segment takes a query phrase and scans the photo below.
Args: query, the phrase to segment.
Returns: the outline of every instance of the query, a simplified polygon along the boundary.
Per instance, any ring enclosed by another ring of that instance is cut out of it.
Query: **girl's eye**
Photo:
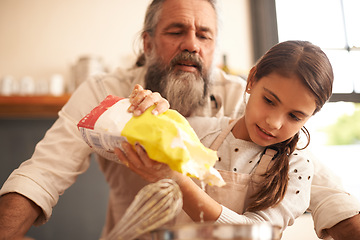
[[[296,121],[299,121],[302,120],[295,115],[291,113],[289,114],[290,116],[290,118]]]
[[[274,102],[268,98],[264,96],[264,99],[266,103],[270,105],[274,105]]]

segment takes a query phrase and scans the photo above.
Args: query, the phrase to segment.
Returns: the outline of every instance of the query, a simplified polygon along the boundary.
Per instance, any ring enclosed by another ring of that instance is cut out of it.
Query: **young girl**
[[[253,223],[266,221],[284,228],[289,225],[293,224],[295,218],[303,214],[309,204],[313,167],[311,161],[301,149],[297,149],[300,131],[304,132],[309,141],[309,134],[304,126],[308,119],[321,109],[332,93],[333,74],[331,64],[323,51],[318,47],[306,41],[287,41],[276,45],[267,52],[251,70],[248,79],[246,92],[248,95],[245,115],[238,120],[196,117],[188,119],[204,145],[218,151],[219,160],[214,167],[219,170],[227,184],[222,188],[207,186],[204,192],[192,179],[172,170],[166,165],[149,159],[144,149],[137,144],[134,149],[129,143],[123,143],[124,152],[116,150],[119,159],[134,172],[149,182],[154,182],[164,178],[171,178],[177,182],[183,192],[183,209],[186,214],[181,214],[177,219],[177,223],[189,221],[188,216],[194,221],[214,221],[220,223]],[[143,107],[147,108],[151,104],[158,104],[157,112],[162,112],[167,106],[160,97],[139,87],[133,93],[131,97],[133,105],[131,109]]]

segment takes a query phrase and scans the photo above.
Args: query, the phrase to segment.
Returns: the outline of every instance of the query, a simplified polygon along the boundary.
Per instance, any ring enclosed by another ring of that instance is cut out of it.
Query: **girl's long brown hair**
[[[324,52],[317,46],[305,41],[287,41],[278,44],[271,48],[257,63],[251,70],[248,79],[247,86],[252,82],[258,81],[263,77],[275,72],[285,77],[290,77],[294,76],[298,77],[309,90],[314,94],[316,101],[316,108],[313,114],[319,111],[332,94],[333,74],[332,68],[329,60]],[[273,160],[273,165],[263,176],[265,180],[260,183],[259,192],[252,196],[253,200],[247,208],[247,211],[256,211],[275,206],[284,198],[289,179],[289,158],[296,148],[299,138],[299,132],[295,136],[283,142],[268,147],[276,150],[277,153]],[[308,139],[308,143],[304,148],[309,144],[310,138],[309,133],[304,126],[302,129]]]

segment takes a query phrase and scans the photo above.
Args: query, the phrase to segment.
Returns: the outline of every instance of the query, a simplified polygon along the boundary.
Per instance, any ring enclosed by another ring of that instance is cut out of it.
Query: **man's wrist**
[[[336,240],[347,240],[360,239],[360,214],[358,214],[350,218],[344,220],[335,225],[327,230],[328,234]]]
[[[8,193],[0,197],[0,236],[8,236],[4,239],[16,239],[16,237],[23,237],[30,228],[34,222],[41,213],[41,208],[29,199],[17,193]]]

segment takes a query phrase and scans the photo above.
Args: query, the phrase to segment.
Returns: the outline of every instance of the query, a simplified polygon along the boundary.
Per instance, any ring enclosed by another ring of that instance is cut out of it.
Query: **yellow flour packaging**
[[[94,149],[97,153],[110,160],[118,162],[118,158],[114,153],[114,147],[120,147],[121,141],[127,141],[133,145],[137,142],[142,145],[151,159],[168,164],[170,168],[179,172],[198,179],[208,184],[222,187],[225,183],[219,173],[213,166],[217,160],[217,156],[216,152],[204,146],[200,141],[192,128],[184,117],[174,110],[169,110],[162,114],[156,116],[151,113],[152,107],[140,116],[136,117],[126,111],[131,104],[128,99],[118,97],[110,95],[82,119],[78,122],[78,127],[88,145]]]

